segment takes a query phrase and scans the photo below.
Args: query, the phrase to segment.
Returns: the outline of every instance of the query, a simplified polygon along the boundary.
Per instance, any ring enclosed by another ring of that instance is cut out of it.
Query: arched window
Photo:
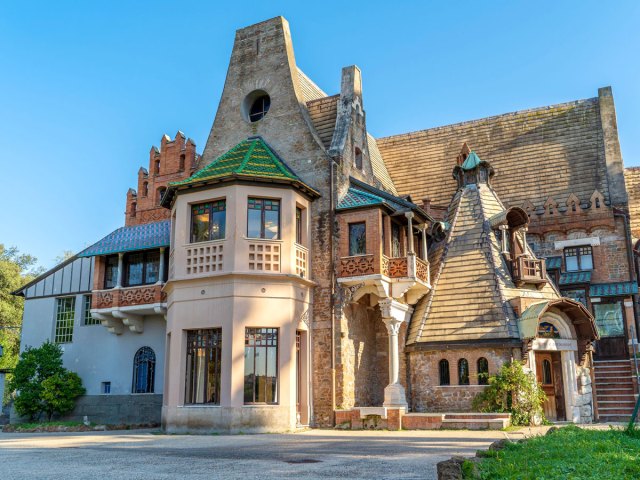
[[[450,380],[449,363],[446,359],[442,359],[439,363],[439,371],[440,385],[450,385]]]
[[[131,204],[130,215],[131,217],[135,217],[136,216],[137,206],[136,202],[132,202]]]
[[[136,353],[134,357],[133,382],[132,393],[154,393],[154,387],[155,367],[156,359],[154,351],[149,347],[144,346],[140,348]]]
[[[458,365],[458,373],[459,377],[458,382],[459,385],[469,385],[469,368],[468,361],[464,358],[459,360]]]
[[[179,171],[184,171],[185,167],[185,154],[181,154],[180,156],[179,163]]]
[[[144,183],[143,181],[142,196],[147,197],[148,195],[148,190],[149,190],[148,186],[148,182],[145,181]]]
[[[160,205],[163,196],[166,191],[166,187],[160,187],[157,191],[157,204]]]
[[[157,159],[155,162],[155,174],[159,174],[160,172],[160,159]]]
[[[363,166],[362,153],[361,149],[357,147],[355,147],[355,159],[354,157],[355,168],[359,170],[362,170]]]
[[[477,361],[478,385],[488,385],[488,381],[489,369],[488,361],[485,357],[480,357]]]

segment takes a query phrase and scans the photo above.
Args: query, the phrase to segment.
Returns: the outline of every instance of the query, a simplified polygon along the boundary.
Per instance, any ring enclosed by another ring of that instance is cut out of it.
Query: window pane
[[[115,287],[117,283],[118,267],[118,255],[113,255],[106,258],[105,281],[105,288],[107,289]]]
[[[391,242],[391,255],[393,258],[397,258],[401,256],[400,230],[398,225],[392,223],[391,230],[392,235]]]
[[[244,398],[245,403],[277,403],[277,380],[278,376],[277,357],[277,342],[278,330],[271,328],[247,328],[245,334],[245,365]]]
[[[551,385],[553,384],[552,375],[551,365],[550,361],[545,359],[542,364],[543,369],[542,376],[542,381],[543,385]]]
[[[620,336],[624,336],[624,330],[622,306],[621,302],[614,303],[606,304],[597,303],[593,304],[595,320],[599,333],[601,337]]]
[[[248,227],[247,236],[250,238],[261,238],[261,217],[262,213],[261,210],[250,209],[248,211]]]
[[[444,359],[439,362],[439,369],[440,385],[447,386],[445,385],[450,385],[450,383],[449,362]]]
[[[459,385],[469,385],[469,370],[468,363],[466,359],[462,359],[458,362],[459,374]]]
[[[567,256],[565,259],[566,266],[566,270],[569,271],[578,271],[579,269],[578,262],[578,258],[575,256]]]
[[[478,385],[488,385],[489,368],[487,358],[482,357],[477,360],[478,380]]]
[[[296,209],[296,241],[298,244],[302,244],[302,209],[298,207]]]
[[[212,213],[211,224],[211,234],[210,236],[211,240],[219,240],[225,238],[225,231],[226,213],[223,209],[222,211],[215,211]]]
[[[580,260],[580,264],[581,270],[592,270],[593,268],[593,258],[589,249],[588,253],[584,255],[581,255]]]
[[[66,297],[57,299],[56,310],[56,325],[54,341],[56,343],[68,343],[73,341],[73,333],[75,314],[75,297]]]
[[[156,283],[159,279],[159,262],[160,256],[159,252],[147,252],[145,260],[145,272],[144,283],[149,284]]]
[[[191,241],[192,243],[205,241],[209,240],[209,236],[210,206],[209,202],[204,204],[194,205],[192,207]]]
[[[349,224],[349,256],[362,255],[366,254],[366,227],[365,223],[355,223],[353,224]]]
[[[143,254],[138,253],[136,254],[130,254],[125,257],[126,270],[127,274],[126,281],[126,285],[130,286],[139,285],[143,283],[144,260]]]
[[[562,295],[565,297],[572,299],[581,303],[585,306],[587,306],[586,295],[586,291],[583,289],[579,289],[575,290],[567,290],[561,291]]]
[[[221,343],[221,329],[209,329],[189,331],[187,335],[187,350],[185,400],[185,404],[200,404],[205,403],[220,404]]]
[[[269,239],[279,239],[279,211],[269,210],[265,210],[264,214],[265,218],[264,233],[264,238]]]

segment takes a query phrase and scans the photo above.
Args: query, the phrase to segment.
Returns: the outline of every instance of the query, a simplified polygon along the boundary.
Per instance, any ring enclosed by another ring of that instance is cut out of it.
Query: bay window
[[[349,245],[349,256],[364,255],[366,254],[366,225],[363,221],[358,223],[351,223],[348,225]]]
[[[124,259],[125,269],[125,286],[135,286],[152,284],[158,282],[159,278],[159,267],[160,253],[157,251],[150,251],[130,253],[126,255]]]

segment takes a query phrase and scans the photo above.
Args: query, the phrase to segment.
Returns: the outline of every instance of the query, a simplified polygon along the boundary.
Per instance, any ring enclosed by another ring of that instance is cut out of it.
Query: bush
[[[59,345],[48,342],[45,342],[40,348],[28,348],[22,353],[13,373],[13,377],[8,385],[8,389],[16,394],[15,403],[16,411],[22,416],[28,416],[32,421],[38,419],[43,412],[47,413],[49,420],[54,413],[64,414],[72,410],[77,397],[85,392],[81,380],[77,374],[70,372],[63,367],[62,356],[62,351]]]
[[[535,423],[536,416],[539,420],[544,420],[542,406],[546,396],[544,392],[537,382],[534,375],[530,372],[525,372],[520,361],[512,361],[503,365],[499,373],[489,377],[489,386],[481,393],[476,396],[473,401],[473,409],[483,412],[512,413],[512,424],[517,425],[531,425]]]

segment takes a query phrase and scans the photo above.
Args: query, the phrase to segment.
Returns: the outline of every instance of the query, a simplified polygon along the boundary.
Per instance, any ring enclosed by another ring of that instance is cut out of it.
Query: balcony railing
[[[527,283],[542,285],[547,282],[546,277],[545,263],[544,259],[536,259],[525,256],[517,257],[512,263],[513,273],[513,279],[517,286],[521,286]]]
[[[166,301],[166,295],[162,290],[163,285],[158,284],[133,287],[117,288],[106,290],[94,291],[92,298],[92,309],[105,309],[143,305],[165,303]]]
[[[410,266],[409,257],[398,257],[390,258],[384,255],[380,255],[380,262],[376,263],[375,254],[341,257],[340,263],[338,276],[342,278],[381,274],[390,278],[402,278],[409,277],[412,273],[413,268]],[[429,283],[429,266],[427,262],[419,258],[415,257],[416,262],[415,269],[415,277],[425,283]]]
[[[429,284],[429,264],[425,261],[421,259],[416,257],[416,277],[425,283]]]
[[[309,252],[307,248],[301,245],[296,243],[295,246],[295,274],[303,278],[307,278],[308,272],[308,264]]]
[[[376,269],[374,258],[374,254],[362,255],[343,257],[340,259],[339,272],[339,277],[355,277],[359,276],[372,275],[380,272],[380,266]]]

